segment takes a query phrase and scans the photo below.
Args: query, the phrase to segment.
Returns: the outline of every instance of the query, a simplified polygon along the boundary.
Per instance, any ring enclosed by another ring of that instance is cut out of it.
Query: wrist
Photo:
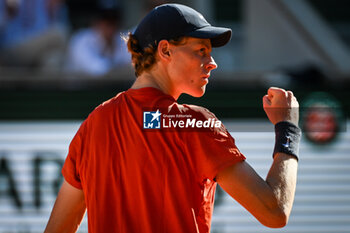
[[[282,121],[275,124],[275,145],[273,155],[274,158],[275,154],[279,152],[291,155],[295,157],[298,161],[299,148],[299,144],[301,136],[301,131],[299,127],[293,123],[289,121]]]

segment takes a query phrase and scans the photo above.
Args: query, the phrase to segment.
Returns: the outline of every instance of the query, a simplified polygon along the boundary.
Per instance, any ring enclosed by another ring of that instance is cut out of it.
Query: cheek
[[[193,78],[192,75],[195,69],[195,68],[191,62],[190,60],[186,59],[179,59],[177,63],[172,67],[173,74],[177,76],[181,79],[185,79],[188,80]],[[191,81],[193,81],[192,79]]]
[[[172,74],[177,77],[176,78],[177,80],[186,85],[190,85],[194,84],[198,81],[197,77],[199,77],[201,73],[201,66],[200,59],[193,55],[184,55],[186,56],[177,57],[175,61],[176,61],[172,67]]]

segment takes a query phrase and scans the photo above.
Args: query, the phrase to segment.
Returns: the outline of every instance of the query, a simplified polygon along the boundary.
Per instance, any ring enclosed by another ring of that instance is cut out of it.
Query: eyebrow
[[[201,44],[203,44],[208,50],[212,47],[207,44],[209,43],[207,43],[202,42]]]
[[[205,46],[209,51],[212,47],[209,45],[207,45],[209,44],[203,41],[199,41],[198,43],[197,41],[197,44]],[[210,43],[210,42],[209,41],[209,43]]]

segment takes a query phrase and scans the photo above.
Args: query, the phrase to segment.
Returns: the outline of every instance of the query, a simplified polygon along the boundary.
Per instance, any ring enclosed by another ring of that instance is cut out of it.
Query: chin
[[[189,93],[188,94],[194,97],[198,97],[197,98],[201,97],[205,94],[206,88],[204,85],[203,88],[202,86],[199,90],[195,90]]]

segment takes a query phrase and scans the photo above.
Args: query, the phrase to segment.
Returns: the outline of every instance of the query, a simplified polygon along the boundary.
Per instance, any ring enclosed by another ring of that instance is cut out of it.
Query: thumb
[[[263,107],[265,108],[266,107],[270,107],[271,106],[271,102],[269,97],[270,96],[266,95],[263,97]]]

